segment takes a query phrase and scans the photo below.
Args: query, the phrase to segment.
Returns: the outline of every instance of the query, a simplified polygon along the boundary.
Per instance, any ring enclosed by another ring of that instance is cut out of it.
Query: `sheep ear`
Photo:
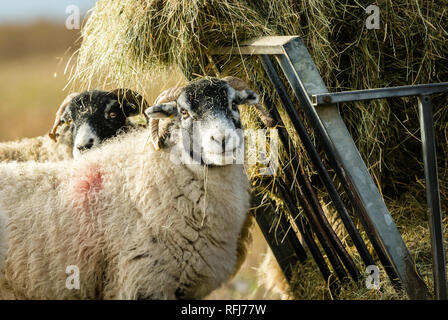
[[[145,114],[150,118],[154,119],[158,119],[171,118],[177,115],[177,107],[175,102],[170,103],[162,104],[150,107],[145,110]]]
[[[244,89],[246,90],[240,90],[236,91],[236,102],[239,104],[254,105],[258,103],[259,101],[258,95],[253,91],[248,89]]]

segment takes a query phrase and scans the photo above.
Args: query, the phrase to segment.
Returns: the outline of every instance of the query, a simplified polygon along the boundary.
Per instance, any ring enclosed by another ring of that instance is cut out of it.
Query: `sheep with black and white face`
[[[73,158],[77,158],[86,151],[98,146],[104,141],[130,129],[136,127],[128,118],[138,114],[140,109],[147,107],[146,101],[137,93],[126,89],[119,89],[112,91],[102,91],[96,90],[70,94],[62,103],[57,113],[55,123],[49,135],[19,139],[21,140],[0,143],[0,162],[17,161],[21,162],[26,161],[56,161]]]
[[[214,78],[202,80],[194,83],[177,93],[178,97],[173,101],[147,109],[146,113],[149,118],[156,119],[169,119],[176,118],[175,121],[170,120],[164,125],[152,120],[151,125],[157,129],[161,126],[161,132],[156,133],[157,137],[152,137],[158,140],[155,144],[156,148],[161,144],[180,147],[179,151],[184,162],[197,162],[207,165],[224,165],[242,161],[242,144],[244,140],[238,107],[242,103],[255,105],[258,101],[258,96],[250,89],[235,91],[227,82]]]
[[[139,114],[140,105],[147,106],[142,97],[134,92],[123,90],[116,90],[111,92],[94,90],[84,92],[73,98],[61,116],[60,124],[67,124],[73,138],[73,157],[76,159],[82,155],[85,151],[99,146],[102,142],[128,130],[134,126],[128,118]]]

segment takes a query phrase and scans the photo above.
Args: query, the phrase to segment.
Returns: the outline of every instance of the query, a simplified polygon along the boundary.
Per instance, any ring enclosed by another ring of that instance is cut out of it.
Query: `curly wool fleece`
[[[170,148],[155,152],[148,143],[149,132],[145,130],[128,133],[115,139],[77,161],[68,161],[52,163],[0,163],[0,219],[8,222],[6,227],[0,223],[0,247],[7,248],[6,257],[0,263],[0,297],[35,299],[153,299],[202,298],[218,287],[233,274],[237,263],[238,238],[245,222],[250,204],[249,183],[242,165],[207,168],[200,165],[177,165],[170,161]],[[66,271],[67,266],[75,266],[79,269],[80,289],[67,289],[66,282],[69,275]]]

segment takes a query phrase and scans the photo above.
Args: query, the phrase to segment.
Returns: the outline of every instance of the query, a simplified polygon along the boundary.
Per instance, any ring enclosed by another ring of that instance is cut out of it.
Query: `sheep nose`
[[[78,145],[77,148],[80,151],[84,151],[92,148],[94,144],[94,140],[95,139],[91,138],[87,141],[87,143],[82,145]]]

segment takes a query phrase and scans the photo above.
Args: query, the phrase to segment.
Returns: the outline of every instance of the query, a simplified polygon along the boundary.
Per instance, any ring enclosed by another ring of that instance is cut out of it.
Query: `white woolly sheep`
[[[139,113],[139,104],[146,104],[140,95],[130,90],[118,89],[111,92],[94,90],[81,93],[72,93],[66,98],[59,108],[53,128],[49,134],[32,138],[25,138],[15,141],[0,143],[0,161],[56,161],[79,157],[82,153],[91,148],[96,147],[105,140],[110,138],[123,131],[129,130],[133,125],[128,118]]]
[[[184,88],[176,103],[157,105],[145,110],[150,118],[174,118],[161,136],[161,150],[157,151],[148,142],[150,130],[133,131],[115,138],[77,160],[51,163],[0,163],[0,238],[3,258],[0,262],[0,296],[33,299],[55,298],[61,299],[196,299],[204,297],[232,276],[237,264],[237,247],[250,204],[249,183],[242,164],[235,164],[232,155],[242,146],[242,141],[231,136],[241,127],[237,105],[242,104],[255,104],[259,99],[252,90],[235,90],[223,81],[213,78],[194,82]],[[80,288],[71,290],[66,287],[66,268],[73,265],[79,269]],[[199,127],[193,128],[194,120],[202,122]],[[198,140],[200,149],[190,148]],[[194,150],[200,150],[196,164]]]

